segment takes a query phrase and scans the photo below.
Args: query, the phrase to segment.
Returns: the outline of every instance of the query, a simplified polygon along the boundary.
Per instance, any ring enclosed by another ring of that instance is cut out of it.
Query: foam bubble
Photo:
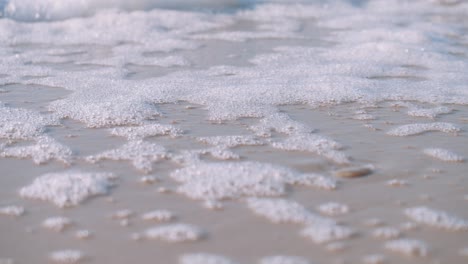
[[[147,137],[168,135],[172,137],[176,137],[182,135],[182,130],[172,125],[158,124],[143,124],[143,125],[132,127],[120,127],[111,129],[110,132],[111,134],[116,136],[125,137],[129,140],[139,140],[143,139]]]
[[[175,224],[156,227],[146,230],[144,234],[146,238],[151,239],[156,239],[174,243],[179,242],[183,242],[196,241],[202,239],[205,234],[206,233],[197,227],[192,225],[184,224],[178,223],[180,224]]]
[[[78,250],[62,250],[60,251],[55,251],[49,254],[49,257],[52,262],[56,263],[69,264],[73,264],[82,262],[85,258],[85,254]]]
[[[66,207],[75,206],[87,199],[93,196],[107,194],[109,190],[113,185],[113,180],[115,177],[109,173],[97,173],[70,171],[65,171],[67,172],[45,174],[37,178],[28,186],[21,188],[19,192],[20,196],[25,198],[36,199],[50,202],[59,207]]]
[[[42,224],[43,227],[51,230],[57,232],[61,232],[65,230],[65,229],[69,227],[73,224],[72,220],[66,217],[51,217],[46,219],[45,219]]]
[[[0,157],[11,157],[24,159],[25,158],[31,158],[35,164],[42,164],[46,163],[51,160],[56,160],[64,163],[68,165],[71,161],[72,157],[72,152],[70,148],[58,142],[54,139],[50,137],[45,136],[41,136],[36,139],[36,145],[3,148],[0,152]]]
[[[33,139],[38,136],[45,132],[46,126],[58,125],[58,119],[54,116],[48,115],[48,116],[39,114],[38,112],[19,108],[13,108],[5,106],[4,104],[0,102],[0,138],[15,139]]]
[[[235,264],[237,263],[223,256],[205,253],[195,253],[193,254],[186,254],[182,255],[179,259],[179,264]]]
[[[288,184],[299,184],[313,186],[326,189],[332,189],[336,188],[336,182],[328,178],[314,174],[300,174],[288,168],[270,164],[264,163],[246,161],[246,162],[209,163],[201,162],[197,162],[186,167],[175,171],[170,174],[172,178],[181,183],[177,190],[181,193],[193,199],[206,200],[234,199],[243,197],[260,196],[278,196],[285,193],[285,186]]]
[[[183,184],[178,187],[178,191],[194,199],[215,199],[238,198],[244,196],[278,196],[285,192],[285,184],[284,177],[294,172],[282,167],[254,162],[231,162],[222,164],[214,163],[202,163],[191,165],[185,168],[177,170],[171,173],[171,177],[177,181]]]
[[[310,262],[306,259],[302,257],[290,256],[286,256],[279,255],[275,256],[270,256],[260,259],[259,264],[310,264]]]
[[[318,244],[322,244],[335,241],[342,240],[350,238],[357,233],[351,228],[334,224],[314,224],[307,227],[301,231],[301,235],[312,240],[313,241]]]
[[[234,135],[232,136],[219,136],[205,137],[201,137],[197,138],[197,140],[203,143],[204,143],[216,146],[220,146],[224,147],[229,148],[240,146],[257,146],[262,145],[265,143],[264,142],[252,136],[238,135]]]
[[[318,210],[323,214],[331,216],[337,216],[345,214],[347,214],[350,210],[348,206],[344,204],[333,202],[329,202],[327,203],[326,203],[319,205]]]
[[[433,158],[449,162],[462,162],[466,159],[464,157],[453,152],[449,150],[440,148],[427,148],[423,150],[424,154]]]
[[[404,210],[405,215],[415,222],[443,229],[450,231],[468,231],[468,221],[449,214],[443,211],[438,210],[427,207],[414,207],[412,208],[408,208]]]
[[[251,198],[247,200],[247,204],[248,208],[258,215],[265,217],[274,223],[285,223],[308,224],[330,223],[334,223],[334,221],[330,219],[319,216],[313,213],[308,210],[303,206],[296,202],[291,200],[281,199],[267,199]]]
[[[19,206],[10,205],[10,206],[1,207],[0,210],[0,215],[11,216],[12,216],[16,217],[21,216],[25,213],[25,209],[23,207]]]
[[[443,114],[448,114],[453,112],[453,109],[443,106],[437,106],[439,107],[431,108],[423,108],[413,107],[408,110],[408,114],[409,116],[422,117],[431,118],[433,119]]]
[[[164,210],[155,210],[143,214],[141,215],[141,219],[146,221],[159,222],[167,222],[173,220],[175,217],[174,213],[170,212],[172,211]]]
[[[279,149],[294,151],[305,151],[317,154],[326,158],[336,163],[341,164],[349,164],[350,162],[349,158],[343,152],[339,151],[342,147],[340,144],[332,140],[322,136],[311,134],[307,134],[303,135],[297,135],[286,138],[284,141],[276,142],[273,143],[272,146]]]
[[[387,132],[388,135],[397,136],[409,136],[421,134],[426,132],[437,131],[448,133],[455,133],[461,131],[461,128],[454,124],[443,122],[436,122],[432,123],[422,123],[412,124],[400,126],[391,130]]]
[[[111,150],[106,151],[99,154],[88,156],[86,160],[93,163],[103,160],[113,160],[117,161],[122,160],[126,160],[130,161],[135,168],[145,173],[150,173],[153,169],[152,163],[165,159],[167,155],[165,148],[156,144],[139,140],[133,140],[135,141],[130,141],[119,148]]]
[[[412,256],[423,257],[427,256],[428,252],[428,248],[426,244],[422,241],[413,239],[398,239],[400,240],[395,240],[389,241],[385,243],[385,248],[391,251],[402,254],[408,256]]]
[[[285,134],[289,135],[300,134],[307,134],[313,132],[314,130],[308,126],[300,122],[294,120],[290,118],[287,114],[281,113],[274,113],[276,114],[269,115],[259,121],[259,123],[250,127],[250,128],[256,135],[261,136],[271,136],[271,132],[276,132]]]

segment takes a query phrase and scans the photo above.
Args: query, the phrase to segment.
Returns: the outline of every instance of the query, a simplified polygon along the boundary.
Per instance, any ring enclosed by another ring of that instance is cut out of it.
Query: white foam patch
[[[19,217],[17,216],[22,216],[25,212],[25,211],[24,207],[11,205],[9,206],[1,207],[0,210],[0,215],[10,216]]]
[[[399,179],[390,179],[392,180],[388,180],[386,183],[387,186],[395,187],[399,187],[408,186],[408,181]]]
[[[205,234],[205,232],[199,228],[192,225],[184,224],[178,223],[180,224],[175,224],[155,227],[150,229],[146,230],[144,234],[146,238],[151,239],[161,240],[163,241],[176,243],[179,242],[185,242],[196,241],[202,239]]]
[[[230,198],[237,198],[245,196],[277,196],[285,193],[285,184],[284,177],[294,172],[282,167],[254,162],[231,162],[222,164],[214,163],[203,163],[192,165],[182,169],[177,170],[171,173],[171,177],[182,184],[178,187],[178,191],[194,199],[211,199],[216,200]]]
[[[235,262],[223,256],[205,253],[195,253],[191,254],[186,254],[182,255],[179,259],[179,264],[235,264],[238,262]]]
[[[68,250],[55,251],[49,254],[49,256],[50,260],[54,263],[65,264],[71,264],[80,263],[84,261],[85,257],[84,253],[78,250],[74,250],[66,249]]]
[[[52,217],[45,219],[42,224],[43,227],[51,230],[57,232],[61,232],[65,230],[66,228],[70,227],[73,223],[74,222],[70,219],[66,217]]]
[[[141,215],[141,219],[146,221],[157,222],[167,222],[172,220],[175,218],[175,214],[173,212],[166,210],[155,210],[143,214]]]
[[[454,124],[442,122],[436,122],[432,123],[421,123],[405,125],[397,127],[387,132],[388,135],[395,136],[407,136],[418,135],[424,133],[433,131],[437,131],[447,133],[453,133],[460,132],[461,128]]]
[[[196,139],[202,143],[229,148],[231,148],[239,146],[257,146],[262,145],[265,143],[263,141],[256,138],[252,136],[242,135],[233,135],[231,136],[222,136],[200,137]]]
[[[297,174],[287,179],[288,184],[299,185],[314,187],[319,189],[331,191],[337,189],[338,183],[335,179],[318,174],[314,173],[308,173],[304,174]]]
[[[92,89],[79,91],[74,93],[65,99],[55,101],[49,104],[49,109],[62,118],[71,118],[83,122],[89,127],[103,127],[118,126],[139,125],[143,124],[145,120],[151,119],[160,114],[153,104],[153,103],[138,96],[126,95],[116,89],[109,88],[98,91]],[[110,84],[104,84],[107,86]]]
[[[292,151],[305,151],[317,154],[326,158],[336,163],[341,164],[349,164],[350,161],[346,154],[339,150],[343,148],[340,144],[332,140],[322,136],[311,134],[306,134],[300,135],[291,136],[282,141],[271,143],[274,148]]]
[[[397,240],[393,240],[386,242],[384,246],[387,250],[402,254],[403,255],[410,256],[423,257],[427,256],[428,252],[428,246],[423,241],[412,239],[401,239]]]
[[[109,173],[97,173],[70,171],[65,171],[67,172],[45,174],[37,178],[29,185],[20,189],[19,192],[20,196],[24,198],[36,199],[50,202],[59,207],[66,207],[75,206],[87,199],[93,196],[107,194],[109,190],[113,185],[114,176]]]
[[[307,134],[312,132],[315,130],[308,126],[292,119],[286,114],[282,113],[274,113],[276,114],[269,115],[259,121],[259,123],[250,127],[250,128],[256,135],[266,137],[264,136],[270,137],[272,132],[275,132],[289,135],[300,134]]]
[[[383,239],[387,239],[385,240],[391,239],[395,239],[399,237],[400,237],[401,233],[398,229],[391,227],[379,227],[372,231],[372,236],[376,238]]]
[[[262,216],[268,219],[274,223],[284,223],[307,224],[332,224],[335,222],[330,219],[322,217],[313,213],[308,210],[303,206],[295,201],[283,199],[267,199],[251,198],[247,200],[247,205],[249,209],[253,211],[256,215]]]
[[[15,139],[33,139],[38,136],[45,132],[46,126],[51,126],[59,124],[58,120],[55,116],[49,115],[42,115],[37,112],[29,110],[18,108],[13,108],[5,106],[4,104],[0,102],[0,138]]]
[[[167,136],[175,137],[180,136],[183,132],[182,130],[172,125],[158,124],[152,124],[148,123],[150,124],[145,124],[140,126],[128,127],[119,127],[111,129],[110,132],[111,134],[116,136],[125,137],[129,140],[140,140],[148,137],[159,136],[164,136],[169,135]]]
[[[453,113],[453,109],[443,106],[437,106],[439,107],[429,108],[425,108],[413,107],[408,110],[408,115],[410,116],[421,117],[430,118],[434,119],[440,115]]]
[[[123,220],[128,219],[134,215],[134,212],[130,209],[122,209],[113,213],[111,216],[112,219]]]
[[[275,256],[270,256],[260,259],[259,264],[310,264],[310,262],[306,259],[302,257],[292,256],[286,256],[279,255]]]
[[[93,232],[92,232],[88,230],[77,230],[74,235],[75,235],[76,238],[83,240],[89,239],[93,236]]]
[[[116,161],[125,160],[130,161],[135,168],[145,173],[150,173],[153,169],[153,163],[162,160],[166,158],[167,154],[165,148],[159,145],[152,143],[139,140],[134,141],[130,141],[122,146],[116,149],[105,151],[99,154],[88,156],[86,160],[93,163],[103,160],[112,160]]]
[[[349,227],[332,224],[315,224],[307,227],[301,231],[301,235],[312,240],[314,242],[318,244],[322,244],[341,240],[348,239],[355,235],[356,231]]]
[[[334,189],[337,183],[322,176],[313,174],[300,174],[288,168],[265,163],[253,162],[238,162],[212,163],[198,162],[177,170],[171,173],[171,177],[182,185],[178,187],[177,191],[193,199],[204,200],[236,199],[241,197],[262,196],[278,196],[285,193],[285,186],[288,184],[294,184],[311,185],[326,189]]]
[[[424,154],[430,157],[444,161],[451,162],[462,162],[466,159],[464,157],[449,150],[441,148],[427,148],[423,150]]]
[[[0,148],[0,157],[10,157],[23,159],[27,158],[31,158],[35,164],[43,164],[48,162],[52,160],[56,160],[63,163],[68,164],[71,162],[73,153],[70,148],[58,142],[54,139],[46,136],[41,136],[36,139],[36,144],[27,146],[11,147],[4,148],[2,151]]]
[[[438,210],[427,207],[414,207],[412,208],[408,208],[404,210],[405,215],[415,222],[443,229],[450,231],[468,231],[468,221],[465,220],[456,216],[451,215],[443,211]]]
[[[333,202],[327,202],[329,203],[325,203],[318,206],[318,212],[319,210],[322,214],[330,216],[337,216],[349,213],[350,209],[348,208],[350,207],[345,204]]]

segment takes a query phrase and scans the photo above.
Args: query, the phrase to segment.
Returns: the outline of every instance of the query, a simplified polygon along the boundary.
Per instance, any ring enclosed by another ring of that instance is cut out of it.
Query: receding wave
[[[66,0],[0,0],[0,17],[4,17],[16,20],[25,21],[37,21],[60,20],[76,17],[87,16],[91,15],[100,10],[107,9],[115,9],[128,11],[139,10],[147,10],[155,8],[162,8],[212,10],[225,10],[243,7],[253,4],[256,0],[162,0]]]

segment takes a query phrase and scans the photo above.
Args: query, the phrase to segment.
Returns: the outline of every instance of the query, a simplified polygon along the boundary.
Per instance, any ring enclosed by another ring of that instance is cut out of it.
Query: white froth
[[[216,146],[220,146],[224,147],[229,148],[240,146],[255,146],[262,145],[265,143],[264,142],[252,136],[236,135],[232,135],[234,136],[219,136],[205,137],[201,137],[197,138],[197,140],[203,143],[204,143]]]
[[[422,117],[431,118],[433,119],[443,114],[448,114],[454,111],[453,110],[453,109],[443,106],[438,106],[440,107],[430,108],[425,108],[413,107],[408,110],[408,115],[418,117]]]
[[[319,189],[327,190],[329,191],[337,189],[338,183],[335,179],[318,174],[312,173],[307,173],[305,174],[298,174],[286,180],[289,184],[300,185],[315,187]]]
[[[308,126],[300,122],[294,120],[290,118],[287,114],[281,113],[277,113],[265,117],[265,118],[261,119],[259,123],[250,127],[250,128],[256,135],[261,136],[271,136],[271,132],[275,132],[289,135],[300,134],[307,134],[313,132],[314,130]]]
[[[37,178],[28,186],[21,188],[19,192],[20,196],[25,198],[36,199],[50,202],[59,207],[66,207],[75,206],[87,199],[93,196],[107,194],[109,190],[113,185],[114,175],[107,173],[92,173],[72,171],[68,171],[66,172],[46,174]]]
[[[180,224],[175,224],[155,227],[150,229],[146,230],[144,234],[146,238],[151,239],[155,239],[174,243],[181,242],[185,242],[196,241],[202,239],[205,234],[206,233],[197,227],[192,225],[184,224],[178,223]]]
[[[175,218],[175,214],[170,211],[166,210],[155,210],[143,214],[142,216],[141,214],[141,219],[146,221],[159,222],[167,222],[172,220]]]
[[[49,104],[49,109],[62,118],[71,118],[82,122],[88,125],[88,127],[108,127],[113,126],[142,125],[144,121],[160,114],[151,102],[135,96],[124,96],[121,91],[113,91],[110,89],[104,89],[98,92],[91,90],[85,91],[82,90],[74,93],[65,99],[55,101]],[[102,82],[106,82],[104,79]]]
[[[294,151],[305,151],[317,154],[339,164],[346,164],[350,163],[350,161],[346,154],[338,150],[342,149],[342,145],[332,140],[325,137],[313,134],[302,134],[288,137],[283,141],[273,143],[272,146],[276,148],[285,150]]]
[[[468,231],[468,221],[465,220],[456,216],[451,215],[443,211],[438,210],[427,207],[415,207],[409,208],[404,211],[405,215],[415,222],[443,229],[450,231]]]
[[[61,251],[55,251],[49,254],[49,256],[50,260],[54,263],[65,264],[73,264],[82,262],[85,258],[85,254],[78,250],[63,250]]]
[[[228,163],[202,163],[191,165],[185,168],[174,171],[171,175],[171,177],[182,184],[177,188],[179,192],[184,194],[191,198],[204,200],[209,199],[215,199],[213,200],[232,198],[238,198],[244,196],[278,196],[285,192],[285,178],[294,173],[290,170],[282,167],[254,162],[232,162]]]
[[[146,184],[148,185],[153,184],[159,181],[160,179],[156,178],[158,177],[152,176],[144,176],[139,179],[140,184],[141,183]]]
[[[66,217],[51,217],[46,219],[45,219],[42,224],[43,227],[51,230],[57,232],[61,232],[73,224],[73,221],[70,219]]]
[[[330,216],[337,216],[345,214],[347,214],[350,210],[348,206],[344,204],[340,203],[333,202],[330,202],[326,203],[319,205],[318,210],[323,214]]]
[[[181,193],[193,199],[204,200],[208,200],[233,199],[242,197],[259,196],[278,196],[285,193],[285,188],[287,184],[296,184],[300,185],[313,186],[324,189],[331,190],[336,188],[336,181],[326,177],[314,174],[300,174],[288,168],[271,164],[247,161],[245,162],[209,163],[201,162],[197,162],[186,167],[175,171],[171,173],[171,177],[182,184],[176,189]]]
[[[386,242],[384,247],[389,250],[403,255],[410,256],[424,257],[427,256],[428,252],[428,248],[426,244],[422,241],[413,239],[400,239],[398,240],[394,240]]]
[[[427,148],[423,150],[424,154],[433,158],[449,162],[462,162],[466,159],[464,157],[449,150],[441,148]]]
[[[4,104],[0,102],[0,138],[13,139],[33,139],[38,136],[45,132],[46,126],[58,125],[58,120],[55,116],[47,115],[42,115],[37,112],[29,110],[18,108],[13,108],[5,106]]]
[[[387,186],[396,187],[401,187],[406,186],[408,185],[408,181],[399,179],[390,179],[392,180],[388,180],[386,183]]]
[[[10,216],[19,217],[17,216],[22,216],[25,212],[25,211],[24,207],[11,205],[9,206],[1,207],[0,210],[0,215]]]
[[[437,131],[447,133],[455,133],[461,131],[461,128],[454,124],[442,122],[436,122],[432,123],[421,123],[405,125],[397,127],[387,132],[388,135],[395,136],[409,136],[421,134],[427,132],[433,131]]]
[[[111,129],[110,132],[111,134],[116,136],[125,137],[129,140],[139,140],[143,139],[147,137],[168,135],[172,137],[176,137],[182,134],[182,130],[172,125],[158,124],[143,124],[145,125],[130,127],[120,127]]]
[[[36,144],[27,146],[11,147],[4,148],[3,150],[0,150],[0,157],[9,157],[25,159],[26,158],[31,158],[35,164],[43,164],[48,162],[52,160],[56,160],[62,162],[66,164],[70,164],[72,157],[72,150],[68,147],[58,142],[54,139],[46,136],[41,136],[36,139]]]
[[[179,259],[179,264],[235,264],[237,263],[223,256],[205,253],[195,253],[193,254],[186,254],[182,255]]]
[[[334,224],[315,224],[307,227],[301,231],[301,235],[312,240],[313,241],[318,244],[322,244],[335,241],[347,239],[351,237],[357,233],[351,228]]]
[[[248,208],[256,214],[264,217],[268,219],[274,223],[285,223],[308,224],[334,224],[334,221],[330,219],[322,217],[313,213],[308,210],[303,206],[295,201],[283,199],[267,199],[251,198],[247,200],[247,204]]]
[[[259,264],[310,264],[310,262],[306,259],[302,257],[292,256],[285,256],[280,255],[276,256],[270,256],[260,259]]]
[[[128,209],[122,209],[117,211],[113,213],[112,213],[111,217],[112,219],[123,220],[129,219],[131,217],[135,214],[132,210]]]
[[[114,161],[126,160],[130,161],[135,168],[145,173],[150,173],[153,169],[153,163],[161,160],[165,159],[167,154],[165,148],[159,145],[152,143],[139,140],[134,141],[130,141],[119,148],[111,150],[106,151],[96,155],[88,156],[86,160],[93,163],[103,160],[116,160]]]
[[[88,230],[79,230],[75,232],[75,237],[82,240],[90,239],[93,235],[93,232],[92,232]]]
[[[372,235],[373,237],[381,239],[386,239],[386,240],[390,239],[394,239],[398,238],[401,234],[401,233],[398,229],[391,227],[381,227],[374,230],[373,229]]]

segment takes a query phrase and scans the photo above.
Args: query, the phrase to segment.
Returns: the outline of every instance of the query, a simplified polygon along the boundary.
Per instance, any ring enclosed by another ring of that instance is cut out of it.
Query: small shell
[[[370,174],[374,171],[371,168],[367,167],[354,167],[350,168],[345,168],[334,172],[335,176],[346,178],[353,178],[362,177]]]

